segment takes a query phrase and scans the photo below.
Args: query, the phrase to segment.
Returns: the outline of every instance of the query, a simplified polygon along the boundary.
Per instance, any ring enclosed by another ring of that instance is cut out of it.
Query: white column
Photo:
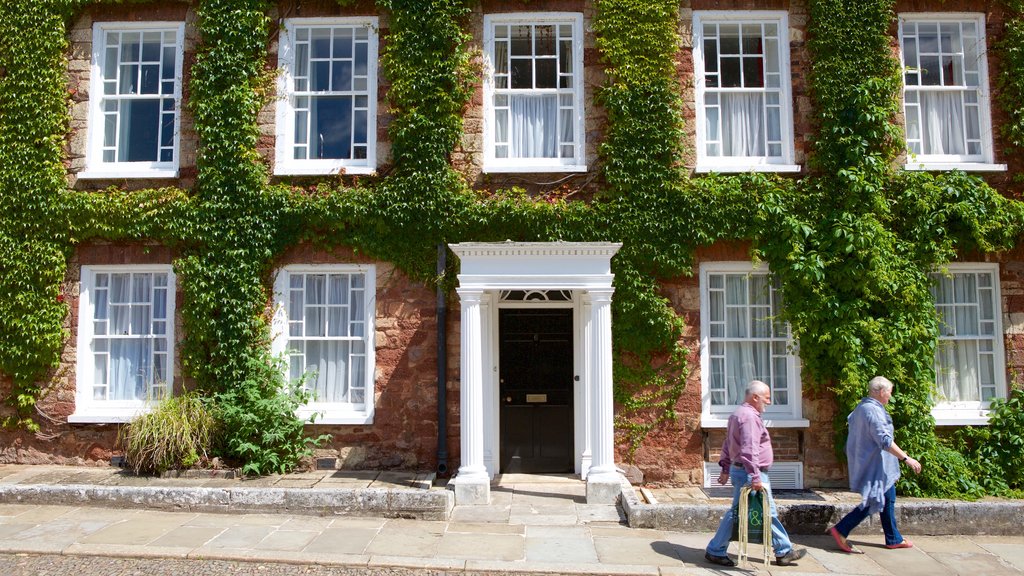
[[[461,306],[461,329],[460,352],[461,357],[460,406],[460,431],[461,463],[456,477],[452,480],[455,490],[456,504],[463,505],[488,504],[490,481],[484,464],[483,393],[483,361],[481,303],[483,294],[482,290],[458,290]]]
[[[592,463],[592,440],[593,432],[591,403],[590,399],[592,394],[590,387],[592,368],[591,356],[592,342],[592,306],[588,295],[584,294],[581,300],[581,312],[583,328],[582,332],[580,378],[578,385],[580,392],[578,406],[583,407],[580,411],[582,421],[579,432],[581,459],[579,472],[582,478],[586,479]]]
[[[592,450],[592,461],[587,477],[587,502],[591,504],[614,503],[619,494],[622,477],[614,464],[613,393],[611,308],[613,288],[590,290],[591,310],[590,322],[591,358],[590,404],[592,428],[591,446]]]

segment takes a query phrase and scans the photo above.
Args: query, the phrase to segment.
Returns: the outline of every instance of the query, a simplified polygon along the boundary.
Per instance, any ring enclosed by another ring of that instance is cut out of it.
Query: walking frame
[[[738,563],[742,563],[748,557],[747,550],[750,523],[749,510],[749,495],[752,487],[748,484],[741,488],[737,518],[738,526],[738,538],[739,546]],[[767,490],[761,489],[759,493],[761,497],[761,512],[762,540],[764,555],[763,559],[764,565],[768,568],[771,550],[771,535],[770,512]]]

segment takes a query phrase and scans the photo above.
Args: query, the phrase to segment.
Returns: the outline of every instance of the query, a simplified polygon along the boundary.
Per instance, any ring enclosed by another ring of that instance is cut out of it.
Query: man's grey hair
[[[892,391],[894,385],[890,380],[883,376],[876,376],[869,381],[869,393],[873,396],[877,395],[883,391],[883,390]]]
[[[745,397],[749,398],[753,395],[760,392],[769,392],[770,388],[765,382],[758,380],[752,380],[747,386],[745,392]]]

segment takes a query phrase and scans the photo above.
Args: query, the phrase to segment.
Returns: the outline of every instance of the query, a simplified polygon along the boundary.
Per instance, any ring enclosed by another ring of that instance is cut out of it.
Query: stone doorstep
[[[448,520],[454,507],[454,494],[449,490],[313,488],[309,489],[269,488],[208,488],[202,487],[69,485],[0,485],[0,503],[14,504],[108,506],[179,511],[234,513],[266,512],[331,516],[337,515],[432,520]]]

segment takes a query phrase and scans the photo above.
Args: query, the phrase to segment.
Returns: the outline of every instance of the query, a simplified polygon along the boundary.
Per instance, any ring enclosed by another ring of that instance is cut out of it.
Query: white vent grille
[[[772,466],[770,472],[771,485],[773,489],[803,489],[803,462],[775,462]],[[717,482],[720,470],[718,463],[704,462],[704,487],[721,487]],[[724,486],[731,487],[731,480]]]

